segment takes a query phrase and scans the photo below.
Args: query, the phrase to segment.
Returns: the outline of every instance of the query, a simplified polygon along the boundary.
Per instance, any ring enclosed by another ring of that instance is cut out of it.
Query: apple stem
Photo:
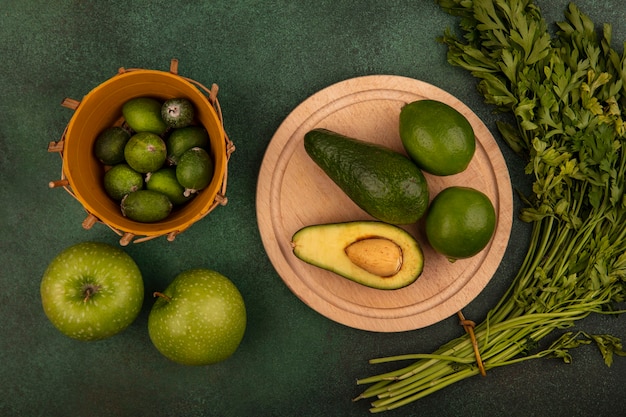
[[[87,303],[92,296],[97,293],[100,287],[99,286],[91,285],[86,285],[83,291],[85,296],[83,300],[84,303]]]
[[[171,297],[168,296],[160,292],[154,292],[153,295],[155,297],[159,297],[164,299],[168,302],[171,301]]]

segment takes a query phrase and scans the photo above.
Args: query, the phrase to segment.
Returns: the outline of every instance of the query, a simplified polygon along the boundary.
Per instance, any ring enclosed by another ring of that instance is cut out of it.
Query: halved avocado
[[[302,261],[332,272],[358,283],[373,288],[387,290],[397,289],[410,285],[420,276],[423,270],[423,253],[419,244],[412,235],[398,226],[378,221],[355,221],[351,222],[333,223],[307,226],[297,231],[292,238],[293,253]]]

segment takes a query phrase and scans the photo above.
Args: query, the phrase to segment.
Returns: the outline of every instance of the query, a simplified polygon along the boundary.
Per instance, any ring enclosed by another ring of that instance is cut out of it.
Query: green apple
[[[132,258],[121,249],[104,243],[92,242],[82,242],[66,248],[53,259],[44,273],[40,287],[41,298],[44,312],[53,325],[62,333],[72,338],[86,341],[103,339],[114,335],[125,329],[134,321],[142,307],[144,295],[144,287],[141,272]]]
[[[152,308],[148,318],[148,329],[150,338],[158,351],[171,360],[186,365],[208,365],[225,360],[235,352],[244,336],[246,325],[246,311],[244,301],[238,289],[229,279],[217,272],[206,269],[192,269],[180,273],[162,293],[154,293],[158,297]]]

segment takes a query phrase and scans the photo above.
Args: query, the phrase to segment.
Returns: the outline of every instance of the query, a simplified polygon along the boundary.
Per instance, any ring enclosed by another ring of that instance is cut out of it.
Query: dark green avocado
[[[416,222],[426,213],[429,200],[429,193],[426,180],[422,172],[407,156],[381,145],[353,138],[325,129],[318,128],[305,133],[304,146],[307,153],[318,166],[339,186],[353,202],[374,218],[392,224],[408,224]]]

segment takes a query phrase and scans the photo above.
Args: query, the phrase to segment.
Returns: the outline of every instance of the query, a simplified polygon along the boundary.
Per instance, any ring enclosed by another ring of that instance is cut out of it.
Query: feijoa
[[[143,173],[152,172],[157,170],[163,166],[167,156],[167,152],[165,142],[156,134],[148,132],[142,132],[132,135],[125,147],[124,152],[125,159],[128,165],[138,172]]]
[[[173,129],[166,140],[167,154],[167,161],[173,165],[177,164],[182,154],[186,151],[194,147],[199,147],[205,149],[205,150],[209,148],[209,136],[206,130],[203,126],[188,126],[181,128]]]
[[[98,135],[94,144],[94,153],[97,159],[106,165],[115,165],[124,162],[124,149],[130,137],[130,132],[119,126],[113,126],[108,128],[107,128]]]
[[[193,147],[182,154],[176,169],[176,176],[178,181],[185,189],[185,195],[187,196],[203,189],[209,185],[212,179],[214,166],[210,155],[203,149],[199,147]]]
[[[181,128],[189,125],[193,122],[195,115],[195,109],[193,103],[189,100],[185,98],[173,98],[165,101],[161,108],[161,116],[163,120],[169,127],[176,128]]]
[[[167,196],[174,205],[179,205],[184,203],[191,199],[194,195],[186,196],[184,194],[185,188],[177,181],[175,167],[165,167],[152,173],[148,173],[146,176],[146,189],[159,192]]]
[[[121,208],[122,214],[132,220],[145,223],[157,222],[166,218],[171,212],[173,205],[171,201],[164,194],[151,190],[144,189],[126,195],[121,202]]]
[[[136,97],[125,102],[122,108],[123,115],[126,122],[131,129],[136,132],[150,132],[160,136],[165,133],[168,127],[161,117],[161,109],[162,105],[161,101],[151,97]]]
[[[107,171],[104,176],[104,187],[107,194],[114,200],[119,201],[128,194],[142,189],[144,185],[144,180],[142,174],[134,170],[128,164],[117,164]]]

